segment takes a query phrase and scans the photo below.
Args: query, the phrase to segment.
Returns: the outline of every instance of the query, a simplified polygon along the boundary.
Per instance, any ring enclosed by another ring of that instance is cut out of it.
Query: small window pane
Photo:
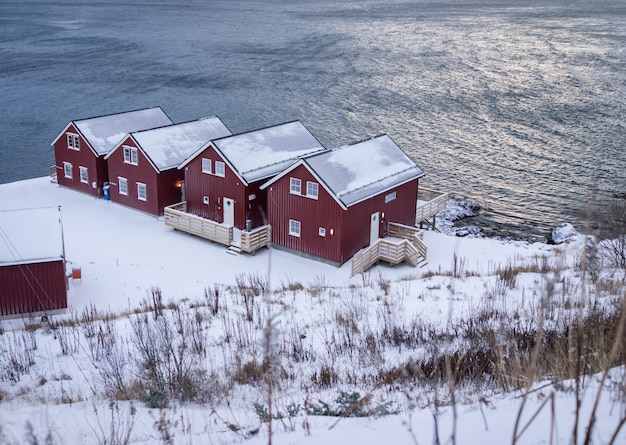
[[[123,178],[118,178],[119,182],[119,194],[127,196],[128,194],[128,186],[127,179]]]
[[[289,233],[290,235],[300,237],[300,221],[293,220],[289,220]]]
[[[225,166],[224,162],[218,161],[216,161],[215,164],[215,175],[224,177],[225,175]]]
[[[307,181],[307,197],[318,199],[318,183],[315,182],[311,182]]]
[[[319,227],[319,236],[324,237],[325,237],[326,233],[326,229],[322,227]]]
[[[130,147],[124,147],[124,162],[130,164],[137,165],[138,163],[138,158],[137,149]]]
[[[80,175],[80,182],[84,183],[88,183],[88,169],[85,167],[79,167]]]
[[[290,192],[296,194],[301,194],[301,180],[297,178],[290,178]]]
[[[72,179],[73,177],[72,164],[65,162],[64,163],[64,174],[65,178]]]
[[[210,174],[212,172],[211,167],[211,160],[209,159],[203,158],[202,161],[202,172],[204,173],[208,173]]]
[[[391,193],[390,193],[385,196],[385,203],[388,203],[395,200],[396,198],[396,193],[395,191]]]
[[[69,149],[75,150],[79,150],[80,148],[80,140],[78,135],[71,133],[67,133],[67,144]]]
[[[137,186],[138,199],[142,201],[146,201],[147,199],[146,185],[144,184],[138,183]]]

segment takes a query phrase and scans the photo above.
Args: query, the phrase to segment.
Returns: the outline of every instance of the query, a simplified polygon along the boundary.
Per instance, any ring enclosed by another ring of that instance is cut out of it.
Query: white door
[[[379,238],[379,228],[380,224],[379,219],[379,212],[377,212],[371,215],[370,243],[370,245],[376,242]]]
[[[234,226],[234,200],[229,198],[224,197],[223,202],[224,200],[224,220],[223,222],[225,225]]]

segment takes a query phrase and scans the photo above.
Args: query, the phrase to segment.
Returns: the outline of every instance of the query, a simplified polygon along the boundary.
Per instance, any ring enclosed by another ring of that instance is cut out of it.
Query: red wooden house
[[[424,172],[386,134],[375,138],[301,159],[262,186],[267,192],[269,222],[272,228],[272,243],[277,246],[336,264],[344,263],[357,252],[385,235],[387,221],[411,226],[415,224],[418,183]]]
[[[187,212],[194,215],[243,230],[258,227],[267,223],[266,194],[260,187],[267,180],[280,172],[301,157],[326,150],[299,120],[282,124],[214,140],[200,150],[178,168],[184,169],[186,205]]]
[[[87,193],[98,196],[102,194],[104,184],[108,181],[108,171],[105,157],[125,135],[131,132],[169,125],[173,123],[160,107],[151,108],[78,120],[71,121],[52,143],[55,155],[56,171],[56,177],[59,185],[66,186]]]
[[[0,211],[0,317],[28,316],[38,314],[50,314],[62,311],[67,308],[67,284],[60,207],[23,210],[10,210]]]
[[[156,215],[162,215],[164,207],[181,201],[183,174],[177,167],[191,155],[211,140],[232,134],[218,117],[211,117],[193,121],[130,133],[113,148],[105,158],[108,163],[108,173],[110,181],[110,200]]]

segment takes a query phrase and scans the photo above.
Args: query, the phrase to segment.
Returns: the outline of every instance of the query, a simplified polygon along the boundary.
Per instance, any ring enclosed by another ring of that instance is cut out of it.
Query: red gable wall
[[[304,166],[300,166],[278,180],[268,188],[269,221],[272,227],[272,243],[337,263],[345,262],[342,250],[343,224],[344,212],[339,205],[319,183],[318,189],[318,200],[290,193],[290,178],[299,178],[302,182],[302,192],[306,195],[306,181],[318,182],[312,174]],[[289,219],[300,221],[301,225],[301,232],[300,237],[289,234]],[[325,236],[320,236],[319,231],[320,227],[325,229]]]
[[[102,192],[103,183],[108,181],[108,172],[106,166],[106,162],[103,156],[97,156],[72,123],[63,134],[57,140],[53,146],[55,157],[58,184],[78,190],[82,192],[97,196]],[[80,150],[76,150],[68,148],[67,137],[68,133],[78,134],[80,142]],[[80,181],[80,171],[79,167],[86,167],[88,172],[88,180],[86,184]],[[64,170],[64,162],[69,162],[72,166],[72,178],[66,178]],[[96,187],[92,187],[95,181]]]
[[[111,200],[156,215],[162,215],[166,206],[180,202],[182,198],[182,188],[183,172],[175,168],[158,172],[131,136],[127,136],[108,157],[108,167],[111,189]],[[124,163],[124,146],[137,148],[137,165]],[[119,189],[119,177],[126,178],[128,183],[128,196],[122,195]],[[146,185],[146,201],[138,199],[137,183],[142,183]]]
[[[370,220],[373,213],[380,212],[379,237],[384,235],[384,220],[409,225],[415,225],[415,212],[417,196],[417,179],[358,203],[344,210],[320,184],[318,188],[318,200],[290,193],[290,178],[299,178],[302,182],[302,193],[306,194],[306,181],[318,182],[312,174],[305,166],[301,165],[278,180],[270,186],[268,192],[269,218],[272,229],[272,243],[340,264],[348,260],[357,252],[370,244]],[[300,237],[289,234],[289,219],[300,221],[301,225]],[[385,204],[385,195],[396,191],[396,199]],[[319,234],[319,228],[325,228],[325,237]]]
[[[234,226],[240,229],[246,229],[246,220],[251,220],[253,228],[265,224],[266,202],[265,193],[259,189],[262,181],[245,186],[241,180],[213,147],[209,145],[206,149],[196,156],[185,167],[185,198],[187,202],[187,212],[221,223],[224,219],[224,198],[229,198],[235,200],[234,219]],[[225,162],[225,177],[202,172],[202,158],[211,160],[212,171],[215,172],[215,161]],[[204,203],[204,196],[208,197],[208,204]]]

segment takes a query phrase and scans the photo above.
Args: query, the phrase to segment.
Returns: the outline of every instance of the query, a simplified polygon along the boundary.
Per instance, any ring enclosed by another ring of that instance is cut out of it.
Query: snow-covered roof
[[[382,135],[371,139],[315,155],[303,160],[309,167],[341,202],[347,207],[369,197],[424,175],[423,170],[400,149],[388,135]]]
[[[105,155],[110,151],[129,133],[173,124],[172,122],[160,107],[145,109],[72,121],[83,136],[93,148],[98,155]]]
[[[230,131],[218,117],[213,116],[193,121],[132,133],[131,135],[154,164],[160,170],[176,167],[184,161],[197,150],[212,140],[230,135]]]
[[[61,211],[60,207],[39,208],[18,210],[0,210],[0,265],[4,266],[12,264],[16,264],[49,261],[63,258],[63,242],[61,220]]]
[[[286,123],[220,139],[213,142],[215,146],[229,162],[241,177],[248,183],[264,179],[279,173],[299,158],[326,150],[299,120]]]

